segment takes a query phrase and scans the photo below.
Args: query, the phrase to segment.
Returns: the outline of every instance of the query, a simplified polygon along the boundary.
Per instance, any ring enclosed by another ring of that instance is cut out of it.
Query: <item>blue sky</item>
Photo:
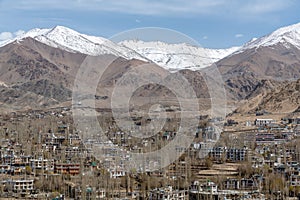
[[[135,28],[148,27],[160,27],[172,29],[183,33],[198,41],[202,46],[212,48],[222,48],[241,45],[254,37],[259,37],[269,33],[280,27],[300,22],[300,1],[296,0],[0,0],[0,40],[13,37],[23,31],[27,31],[33,28],[49,28],[59,25],[66,26],[82,33],[99,36],[109,37],[120,32]]]

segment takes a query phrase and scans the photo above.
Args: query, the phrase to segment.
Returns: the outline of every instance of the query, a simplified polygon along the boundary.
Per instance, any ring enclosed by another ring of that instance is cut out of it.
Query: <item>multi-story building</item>
[[[213,160],[218,161],[225,160],[225,157],[226,147],[216,147],[212,148],[209,152],[209,155]]]
[[[213,147],[209,152],[209,156],[215,161],[225,161],[236,162],[245,161],[247,158],[247,148],[229,148],[229,149],[225,147]]]
[[[12,191],[13,192],[18,193],[22,193],[29,194],[33,191],[34,187],[34,180],[32,179],[9,179],[11,180],[7,180],[3,181],[3,182],[8,189],[9,187]]]
[[[30,161],[32,169],[32,170],[36,170],[53,171],[54,169],[54,160],[52,159],[46,159],[41,157],[36,159],[31,159]]]
[[[55,163],[54,168],[54,173],[60,174],[64,174],[77,175],[80,173],[80,164],[78,163]]]
[[[245,148],[238,149],[236,148],[231,148],[227,150],[226,153],[227,154],[226,158],[228,161],[235,162],[245,161],[247,158],[247,149]]]
[[[187,190],[175,190],[171,187],[173,186],[168,186],[170,187],[162,188],[158,188],[151,191],[150,192],[150,200],[187,200],[189,195]]]

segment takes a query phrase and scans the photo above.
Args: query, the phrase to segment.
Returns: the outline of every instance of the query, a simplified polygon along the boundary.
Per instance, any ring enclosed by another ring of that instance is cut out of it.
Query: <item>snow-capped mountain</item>
[[[250,49],[262,47],[269,47],[277,44],[281,44],[288,48],[292,46],[296,47],[300,49],[300,23],[299,23],[280,28],[269,34],[260,38],[255,38],[250,41],[247,43],[241,48],[235,53],[237,53]]]
[[[193,46],[185,43],[177,44],[170,44],[162,42],[146,42],[138,40],[129,40],[118,43],[129,48],[133,49],[141,55],[151,60],[157,64],[171,71],[177,71],[180,69],[186,69],[195,70],[209,66],[214,63],[238,50],[240,47],[234,47],[226,49],[212,49],[202,48],[197,46]]]
[[[94,56],[106,54],[111,54],[123,57],[127,59],[131,59],[134,58],[146,61],[147,59],[141,56],[134,51],[126,47],[117,44],[107,39],[100,37],[91,36],[79,33],[73,30],[66,27],[61,26],[57,26],[52,29],[33,29],[22,35],[10,40],[5,41],[0,43],[0,47],[15,41],[20,41],[25,38],[30,37],[40,42],[50,46],[71,52],[78,52],[89,55]]]
[[[216,63],[224,81],[225,79],[228,87],[234,96],[240,98],[249,98],[250,96],[254,96],[265,90],[266,87],[273,88],[272,83],[279,81],[279,82],[296,80],[300,79],[300,23],[278,29],[271,33],[263,37],[257,39],[253,39],[247,43],[239,50],[219,61]],[[262,80],[272,80],[272,82],[267,86],[263,84]]]
[[[0,43],[0,47],[8,44],[14,42],[22,41],[22,39],[29,37],[50,46],[71,52],[79,52],[85,54],[94,56],[106,54],[111,54],[129,59],[133,59],[133,58],[145,61],[151,61],[171,71],[177,71],[181,69],[187,69],[196,70],[210,65],[239,49],[238,47],[235,47],[227,49],[207,49],[198,47],[183,43],[179,44],[169,44],[161,42],[146,42],[134,40],[120,42],[122,43],[117,44],[107,39],[101,37],[91,36],[79,33],[71,29],[61,26],[57,26],[51,29],[33,29],[13,39],[1,42]]]
[[[94,56],[106,54],[111,54],[129,59],[133,59],[133,58],[145,61],[150,61],[155,63],[170,71],[177,71],[183,69],[197,70],[211,65],[230,55],[233,55],[241,53],[249,49],[255,49],[261,47],[269,47],[277,44],[281,44],[288,48],[292,46],[300,49],[300,23],[281,28],[268,35],[257,39],[253,39],[241,47],[234,47],[226,49],[208,49],[184,43],[176,44],[170,44],[158,41],[147,42],[139,40],[133,40],[123,41],[117,44],[107,39],[101,37],[91,36],[79,33],[71,29],[61,26],[57,26],[51,29],[33,29],[13,39],[0,42],[0,47],[16,41],[21,41],[25,38],[30,37],[49,46],[72,52],[79,52],[85,54]]]

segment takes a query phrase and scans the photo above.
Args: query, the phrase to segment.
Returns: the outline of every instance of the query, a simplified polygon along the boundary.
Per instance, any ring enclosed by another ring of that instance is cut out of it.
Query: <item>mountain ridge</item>
[[[21,42],[25,37],[30,37],[38,41],[53,47],[62,49],[74,53],[78,52],[88,55],[94,56],[106,54],[111,54],[129,59],[137,59],[149,62],[153,62],[172,72],[184,69],[189,69],[194,71],[211,65],[225,58],[251,50],[266,47],[271,47],[278,44],[282,45],[287,48],[295,47],[300,49],[300,23],[280,28],[267,35],[260,38],[255,38],[241,46],[222,49],[214,49],[204,48],[183,43],[175,44],[169,44],[164,42],[158,41],[147,42],[139,40],[127,40],[117,43],[115,43],[106,38],[82,34],[69,28],[62,26],[55,26],[54,28],[42,29],[36,28],[14,38],[9,40],[0,42],[0,47],[13,42]]]
[[[197,47],[187,44],[168,44],[161,42],[125,41],[117,44],[102,38],[85,35],[64,27],[58,26],[52,29],[35,29],[7,42],[1,42],[0,47],[0,85],[4,91],[10,89],[5,94],[18,94],[13,96],[24,96],[23,100],[44,96],[43,104],[56,103],[70,99],[70,91],[78,68],[88,54],[84,49],[78,50],[83,44],[88,43],[85,47],[89,49],[93,44],[97,52],[102,55],[110,54],[125,60],[114,63],[114,67],[108,76],[105,86],[109,91],[114,82],[133,66],[143,63],[155,63],[164,69],[171,71],[175,78],[177,72],[184,74],[200,97],[207,94],[201,75],[201,70],[205,64],[208,70],[213,59],[220,72],[225,84],[228,99],[237,102],[244,100],[250,100],[277,88],[284,82],[300,79],[300,48],[287,40],[276,40],[276,36],[294,38],[300,38],[299,24],[289,27],[285,27],[261,38],[251,40],[241,48],[237,47],[228,50],[213,50]],[[158,96],[165,96],[168,92],[163,88],[156,86],[146,87],[140,90],[138,95],[142,97],[146,94],[150,94],[149,88],[153,88]],[[101,96],[109,98],[103,89]],[[42,91],[50,91],[51,95],[45,95]],[[273,41],[272,45],[270,45],[264,41]],[[3,102],[11,102],[3,98]],[[201,61],[200,66],[195,63]],[[205,63],[204,58],[209,62]],[[226,56],[222,58],[225,52]]]
[[[162,66],[166,69],[174,72],[183,69],[197,70],[208,66],[230,54],[240,47],[234,47],[226,49],[212,49],[197,47],[183,43],[175,44],[170,44],[161,42],[155,43],[147,43],[141,41],[135,44],[131,41],[130,43],[125,41],[117,44],[105,38],[101,37],[91,36],[83,34],[69,28],[61,26],[57,26],[51,29],[33,29],[13,39],[0,42],[0,47],[1,47],[14,42],[19,42],[28,37],[32,38],[40,42],[53,47],[58,48],[74,53],[79,52],[88,55],[94,56],[106,54],[111,54],[129,59],[138,59],[143,61],[152,62]],[[140,51],[140,48],[132,48],[132,47],[143,43],[155,52],[149,52]],[[161,49],[160,55],[158,59],[154,59],[151,55],[158,56],[157,51],[153,46],[160,47]]]

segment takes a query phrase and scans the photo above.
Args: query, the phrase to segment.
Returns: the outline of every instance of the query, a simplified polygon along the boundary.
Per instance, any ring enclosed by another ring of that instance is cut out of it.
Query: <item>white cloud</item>
[[[0,41],[3,41],[15,38],[15,37],[23,35],[25,32],[26,31],[20,30],[17,31],[13,33],[9,32],[4,32],[0,33]]]
[[[244,36],[243,34],[236,34],[235,36],[236,38],[240,38]]]
[[[10,32],[3,32],[1,33],[0,34],[0,41],[8,40],[13,38],[13,34]]]
[[[202,39],[204,40],[208,39],[208,36],[203,36]]]

